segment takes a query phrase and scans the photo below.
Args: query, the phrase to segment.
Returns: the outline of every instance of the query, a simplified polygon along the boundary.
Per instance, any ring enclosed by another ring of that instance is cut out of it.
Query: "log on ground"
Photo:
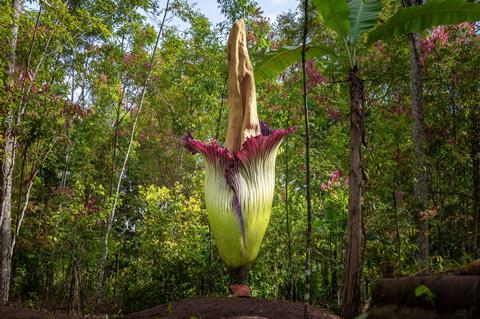
[[[371,305],[372,310],[387,305],[395,305],[399,307],[417,308],[436,311],[438,313],[452,313],[463,310],[472,315],[480,316],[480,276],[472,275],[463,276],[451,275],[431,275],[433,276],[393,278],[380,279],[376,284],[373,291]],[[433,295],[429,297],[427,293],[416,297],[415,289],[422,285],[426,286],[430,290]]]

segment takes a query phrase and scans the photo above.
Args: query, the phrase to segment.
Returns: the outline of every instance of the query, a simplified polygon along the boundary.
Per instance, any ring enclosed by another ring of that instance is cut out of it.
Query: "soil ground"
[[[295,303],[282,300],[270,300],[258,298],[241,298],[201,297],[199,298],[185,299],[139,312],[127,315],[123,318],[128,319],[173,318],[172,319],[188,318],[209,319],[266,319],[290,319],[303,318],[304,314],[304,303]],[[308,318],[313,319],[339,319],[339,317],[331,314],[325,310],[314,307],[308,307]]]
[[[55,314],[43,311],[34,310],[32,309],[24,308],[17,306],[11,305],[9,306],[0,306],[0,319],[72,319],[97,318],[95,319],[105,318],[105,316],[88,316],[84,317],[80,316],[74,316],[72,315],[68,316],[65,314]]]
[[[269,300],[258,298],[233,298],[211,297],[201,297],[181,300],[139,312],[125,315],[122,319],[154,319],[167,318],[178,319],[182,318],[189,319],[193,318],[200,319],[297,319],[302,319],[304,314],[304,307],[303,303],[296,303],[280,300]],[[0,319],[75,319],[86,318],[79,316],[67,316],[63,314],[55,314],[23,308],[12,306],[0,306]],[[340,318],[322,309],[311,306],[308,307],[308,319],[339,319]],[[105,318],[105,316],[86,317],[89,318]]]

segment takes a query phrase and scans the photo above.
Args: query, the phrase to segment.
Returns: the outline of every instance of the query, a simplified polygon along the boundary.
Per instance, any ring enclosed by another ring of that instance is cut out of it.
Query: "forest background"
[[[11,190],[11,247],[2,247],[2,262],[10,255],[9,300],[40,308],[74,311],[81,313],[104,311],[114,313],[135,311],[188,296],[227,294],[227,276],[209,231],[203,197],[203,164],[199,158],[189,155],[181,143],[185,132],[193,132],[197,138],[224,141],[227,121],[226,84],[226,39],[231,22],[244,16],[248,30],[249,49],[254,67],[269,49],[302,43],[303,15],[300,2],[298,9],[278,15],[276,22],[267,20],[255,1],[217,1],[225,20],[213,26],[191,1],[172,0],[166,11],[151,0],[82,0],[26,2],[16,17],[15,1],[0,3],[0,101],[3,126],[2,159],[9,144],[14,151]],[[465,23],[454,26],[433,28],[423,33],[418,43],[423,80],[425,166],[417,167],[411,94],[410,47],[406,36],[364,47],[360,61],[365,90],[365,146],[364,151],[362,299],[367,300],[376,279],[393,273],[411,274],[425,269],[418,257],[422,225],[428,224],[428,270],[441,271],[466,265],[479,256],[480,180],[480,40],[478,23]],[[308,60],[306,65],[309,113],[312,205],[311,302],[336,312],[340,311],[346,242],[349,158],[350,99],[347,78],[335,60]],[[299,126],[298,131],[284,141],[277,163],[276,193],[271,222],[257,260],[250,273],[250,284],[256,296],[303,301],[305,290],[305,254],[307,222],[305,192],[305,129],[303,125],[302,69],[300,63],[287,68],[278,79],[269,79],[257,85],[259,116],[273,127]],[[309,10],[309,40],[328,44],[339,52],[343,49],[312,6]],[[420,210],[414,187],[418,170],[427,176],[426,204]],[[384,0],[381,17],[388,17],[401,5],[400,1]],[[169,24],[171,16],[182,20],[186,27],[181,30]],[[12,61],[11,42],[16,20],[18,37]],[[2,215],[2,243],[8,234]],[[159,45],[151,59],[159,28]]]

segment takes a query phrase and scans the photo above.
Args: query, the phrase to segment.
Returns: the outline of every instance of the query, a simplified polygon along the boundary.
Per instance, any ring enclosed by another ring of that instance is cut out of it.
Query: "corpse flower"
[[[214,139],[210,144],[193,139],[190,134],[185,135],[184,144],[192,153],[200,153],[203,157],[205,165],[205,199],[209,223],[219,251],[220,256],[229,269],[232,284],[246,284],[248,269],[257,256],[270,218],[274,191],[276,154],[284,136],[292,132],[294,128],[283,130],[273,130],[258,120],[256,102],[255,85],[252,66],[247,51],[245,26],[243,20],[239,20],[233,25],[228,42],[228,61],[229,119],[225,147],[220,146]]]

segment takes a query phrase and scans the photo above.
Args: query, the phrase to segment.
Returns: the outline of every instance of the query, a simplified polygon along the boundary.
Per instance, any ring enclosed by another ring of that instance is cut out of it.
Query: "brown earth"
[[[143,311],[126,315],[123,319],[134,319],[167,318],[178,319],[182,318],[215,319],[274,319],[278,318],[285,319],[303,318],[304,314],[304,303],[295,303],[282,300],[270,300],[258,298],[242,298],[200,297],[196,298],[185,299],[168,304],[159,306]],[[308,318],[313,319],[340,319],[340,318],[322,309],[310,306],[308,308]]]
[[[258,319],[274,319],[278,318],[285,319],[304,318],[304,303],[296,303],[280,300],[269,300],[258,298],[234,298],[212,297],[200,297],[181,300],[142,311],[126,315],[122,318],[127,319],[167,318],[178,319],[182,318],[189,319]],[[64,314],[55,314],[13,306],[0,306],[0,319],[75,319],[86,318],[79,316],[67,316]],[[320,308],[308,306],[308,319],[339,319],[340,318]],[[88,318],[105,318],[105,316],[101,316],[85,317]]]
[[[11,306],[0,306],[0,318],[3,319],[69,319],[92,318],[97,318],[95,319],[105,318],[105,316],[88,316],[84,317],[80,316],[74,316],[72,315],[68,316],[64,314],[55,314],[43,311],[39,311],[31,309],[26,308],[22,308],[18,306],[14,306],[10,305]]]

